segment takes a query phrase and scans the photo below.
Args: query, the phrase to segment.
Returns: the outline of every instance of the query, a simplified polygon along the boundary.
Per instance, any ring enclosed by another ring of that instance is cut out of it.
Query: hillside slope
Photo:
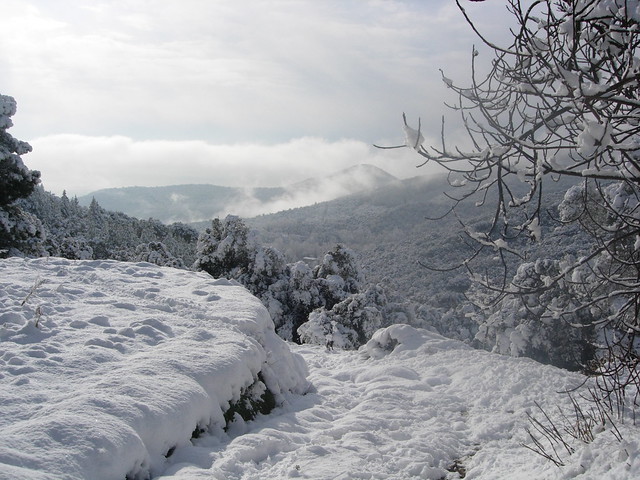
[[[374,283],[383,283],[391,291],[400,292],[406,297],[418,303],[446,303],[449,294],[465,292],[469,285],[467,272],[463,269],[443,273],[425,268],[419,264],[442,267],[459,264],[473,251],[456,217],[451,215],[437,221],[428,219],[438,217],[447,212],[453,202],[443,194],[452,190],[444,177],[415,177],[369,191],[310,206],[247,219],[247,224],[258,231],[262,242],[274,246],[291,260],[322,255],[337,243],[344,243],[358,253],[368,280]],[[557,224],[545,213],[543,228],[543,242],[536,245],[523,236],[516,243],[529,251],[530,256],[544,255],[550,252],[572,253],[583,246],[577,241],[579,233],[574,229],[556,230]],[[458,217],[481,231],[487,225],[493,213],[490,199],[483,206],[476,206],[471,201],[458,207]],[[552,213],[568,187],[565,181],[548,192],[543,210]],[[481,271],[499,267],[490,251],[477,259],[475,266]]]
[[[228,214],[232,214],[247,217],[308,205],[318,202],[330,200],[353,193],[371,190],[397,181],[394,177],[372,165],[362,164],[333,173],[321,178],[314,178],[282,187],[267,187],[251,188],[242,186],[240,178],[238,186],[230,187],[211,185],[177,185],[157,187],[134,187],[114,188],[99,190],[79,198],[80,204],[88,206],[94,197],[102,207],[108,210],[122,212],[137,218],[146,219],[151,217],[166,222],[195,222],[208,220],[218,217],[223,218]]]

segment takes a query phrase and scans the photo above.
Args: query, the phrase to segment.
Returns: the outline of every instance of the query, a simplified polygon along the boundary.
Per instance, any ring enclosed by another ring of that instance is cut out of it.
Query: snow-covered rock
[[[74,261],[52,258],[29,260],[14,258],[0,261],[0,479],[141,479],[162,471],[174,448],[187,445],[195,432],[225,437],[225,410],[252,391],[259,396],[269,389],[278,404],[284,401],[286,392],[302,393],[308,389],[306,363],[275,334],[272,321],[263,305],[238,283],[214,279],[208,275],[141,263],[134,264],[111,261]]]

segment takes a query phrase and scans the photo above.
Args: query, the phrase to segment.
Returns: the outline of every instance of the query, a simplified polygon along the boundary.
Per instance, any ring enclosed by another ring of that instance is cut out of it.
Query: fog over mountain
[[[94,197],[106,210],[119,211],[138,218],[156,218],[164,222],[197,222],[232,214],[244,217],[251,217],[310,205],[331,200],[351,194],[370,191],[386,185],[397,184],[400,180],[376,167],[365,163],[321,178],[312,178],[284,187],[245,188],[241,186],[231,187],[212,185],[178,185],[155,187],[126,187],[99,190],[79,198],[81,205],[89,205]]]

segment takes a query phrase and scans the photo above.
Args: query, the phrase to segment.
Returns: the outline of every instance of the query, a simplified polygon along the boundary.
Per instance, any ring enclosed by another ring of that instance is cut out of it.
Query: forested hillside
[[[71,199],[65,194],[60,198],[38,186],[30,196],[17,202],[25,211],[32,215],[42,232],[38,240],[38,256],[48,255],[74,259],[113,259],[127,261],[146,261],[160,265],[189,268],[195,260],[195,246],[198,236],[198,231],[192,227],[182,223],[164,224],[158,220],[151,218],[140,220],[117,211],[105,210],[94,199],[88,207],[81,206],[76,198]]]
[[[262,241],[273,246],[284,253],[288,259],[319,256],[330,246],[340,242],[348,245],[358,253],[367,281],[384,284],[389,292],[402,295],[420,306],[421,317],[435,323],[443,333],[457,335],[440,315],[459,306],[466,301],[464,295],[471,284],[468,270],[463,267],[443,272],[426,267],[446,268],[459,265],[474,251],[456,216],[450,215],[434,220],[448,211],[453,201],[443,193],[451,190],[444,177],[416,177],[369,192],[354,195],[315,205],[247,219],[247,223],[257,230]],[[557,209],[570,182],[557,183],[555,190],[548,192],[545,203],[545,213],[541,243],[523,235],[513,241],[518,245],[524,246],[529,258],[562,256],[590,249],[589,244],[576,228],[558,228]],[[459,217],[480,230],[490,222],[492,211],[488,200],[485,206],[468,203],[460,206],[458,213]],[[482,272],[489,270],[500,274],[501,265],[492,253],[477,257],[472,263],[475,270]],[[512,268],[516,266],[517,257],[506,257]]]

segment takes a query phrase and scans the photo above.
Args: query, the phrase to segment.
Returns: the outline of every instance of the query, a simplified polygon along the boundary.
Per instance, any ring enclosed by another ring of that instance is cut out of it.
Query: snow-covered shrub
[[[424,343],[424,340],[429,336],[426,330],[419,330],[406,324],[396,324],[380,330],[376,331],[369,341],[361,348],[362,354],[367,358],[379,359],[388,355],[396,350],[400,351],[404,349],[412,350]]]
[[[314,276],[318,281],[318,285],[326,308],[330,309],[337,303],[345,299],[349,295],[359,292],[363,285],[364,281],[364,276],[357,260],[356,254],[352,250],[341,244],[337,244],[335,248],[325,254],[320,261],[314,270]]]
[[[299,325],[306,321],[310,312],[322,304],[318,288],[311,269],[307,264],[301,261],[291,264],[286,264],[284,257],[280,252],[271,247],[258,246],[251,254],[251,259],[247,273],[236,278],[261,300],[271,314],[278,333],[284,339],[298,341],[296,330]]]
[[[230,215],[225,218],[224,223],[217,218],[213,220],[211,227],[207,229],[198,237],[196,261],[194,265],[196,269],[205,271],[216,278],[221,277],[233,277],[246,272],[249,262],[248,229],[239,217]]]
[[[84,260],[93,259],[93,249],[83,237],[69,237],[64,239],[59,247],[59,256],[67,259]]]
[[[248,228],[239,217],[228,215],[222,223],[219,219],[213,219],[211,227],[206,229],[198,238],[195,269],[203,270],[215,277],[224,277],[238,281],[259,298],[269,311],[280,335],[287,339],[295,339],[295,326],[303,323],[296,318],[303,316],[306,321],[308,313],[319,305],[312,301],[314,291],[312,271],[302,262],[293,266],[287,265],[283,255],[274,248],[257,245],[250,241]]]
[[[254,294],[259,294],[263,292],[267,292],[273,284],[278,282],[286,276],[287,265],[284,256],[279,251],[274,248],[260,245],[250,254],[250,260],[247,273],[244,276],[242,283]]]
[[[229,408],[224,412],[225,426],[225,432],[233,427],[233,422],[246,422],[254,419],[259,414],[265,415],[270,413],[277,405],[273,392],[266,387],[262,374],[258,373],[256,380],[250,386],[243,390],[238,400],[230,403]]]
[[[284,335],[285,339],[298,340],[298,335],[297,330],[300,325],[308,320],[309,314],[315,309],[323,305],[323,299],[317,282],[310,267],[304,261],[298,261],[288,266],[288,280],[287,291],[284,304],[285,308],[285,312],[281,320],[281,324],[277,330],[280,335]]]
[[[47,253],[44,247],[45,235],[44,229],[40,220],[33,215],[15,206],[10,205],[8,206],[0,207],[0,258],[6,256],[29,256],[33,257],[46,256]]]
[[[299,341],[299,326],[310,320],[309,316],[315,309],[322,308],[332,317],[336,331],[345,338],[343,347],[354,348],[365,342],[376,329],[384,324],[382,311],[387,303],[381,287],[370,287],[365,293],[360,293],[364,285],[364,277],[355,253],[343,245],[338,245],[324,255],[313,269],[303,261],[287,264],[284,255],[274,248],[257,244],[250,240],[249,230],[240,218],[229,215],[223,223],[216,219],[198,239],[197,258],[194,267],[215,276],[221,276],[238,281],[259,298],[271,314],[278,334],[288,340]]]
[[[307,277],[308,287],[298,286],[295,291],[302,304],[303,315],[298,315],[293,325],[302,342],[324,344],[328,340],[337,347],[346,348],[356,348],[368,340],[375,330],[384,325],[383,310],[386,304],[386,298],[381,286],[369,286],[365,292],[360,292],[364,285],[364,276],[354,251],[339,243],[335,248],[325,254],[313,271],[313,278]],[[310,315],[309,308],[320,308]]]
[[[301,325],[298,330],[301,342],[306,343],[323,344],[330,342],[333,346],[341,348],[354,349],[366,343],[376,330],[383,326],[383,310],[386,303],[386,299],[382,287],[372,285],[365,292],[352,294],[342,301],[334,305],[331,309],[321,308],[314,311],[309,317],[309,321]]]
[[[353,338],[357,335],[353,330],[337,322],[333,313],[322,308],[314,311],[308,316],[309,320],[300,326],[297,331],[301,343],[324,345],[328,348],[332,348],[351,349],[355,348]]]
[[[164,238],[163,242],[175,257],[182,259],[183,263],[187,266],[193,265],[196,259],[196,247],[199,234],[198,230],[188,225],[179,222],[167,226],[169,234]]]

